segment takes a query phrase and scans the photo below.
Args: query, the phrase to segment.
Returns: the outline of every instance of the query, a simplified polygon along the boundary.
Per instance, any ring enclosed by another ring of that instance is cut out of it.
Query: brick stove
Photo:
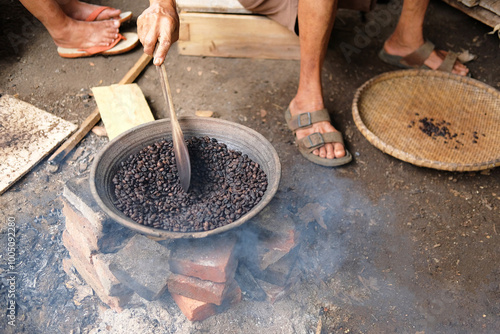
[[[90,193],[88,177],[79,177],[70,180],[66,183],[62,197],[64,215],[66,219],[66,226],[62,237],[69,256],[63,260],[64,269],[69,276],[74,268],[103,303],[120,313],[136,293],[145,303],[159,298],[165,293],[169,293],[184,315],[191,321],[201,321],[238,303],[245,298],[273,302],[283,297],[300,278],[300,272],[295,265],[299,247],[299,234],[290,215],[285,214],[276,221],[276,208],[270,208],[272,203],[251,221],[236,230],[200,239],[156,240],[134,232],[113,221],[102,212]]]

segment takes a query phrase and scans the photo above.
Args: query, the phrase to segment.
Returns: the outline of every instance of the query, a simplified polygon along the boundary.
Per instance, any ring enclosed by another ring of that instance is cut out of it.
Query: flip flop
[[[300,139],[296,139],[296,130],[309,127],[314,123],[325,121],[330,121],[330,117],[327,109],[322,109],[317,111],[304,113],[292,116],[288,107],[285,113],[285,117],[288,127],[294,133],[299,150],[300,153],[308,160],[319,165],[329,167],[334,167],[344,165],[352,161],[352,156],[349,151],[345,148],[343,138],[341,133],[337,131],[333,132],[322,133],[316,132],[310,135]],[[312,152],[325,144],[326,143],[341,143],[344,147],[346,154],[344,157],[331,159],[321,157],[312,153]]]
[[[87,17],[85,21],[89,22],[91,21],[95,21],[100,14],[105,10],[108,9],[113,9],[110,7],[105,6],[101,6],[99,7],[98,7]],[[132,18],[132,12],[130,11],[126,11],[128,12],[124,12],[120,13],[119,19],[120,23],[124,23]]]
[[[127,32],[128,33],[119,34],[119,38],[115,42],[108,46],[97,46],[86,49],[68,48],[58,47],[57,50],[59,55],[64,58],[74,58],[87,57],[97,55],[105,55],[105,56],[121,54],[131,50],[139,43],[139,41],[137,33]]]
[[[402,57],[403,56],[392,55],[386,52],[383,47],[378,54],[379,58],[386,63],[395,66],[406,69],[417,68],[422,69],[433,70],[424,64],[425,61],[435,49],[435,45],[431,41],[426,41],[423,45],[409,55]],[[445,58],[437,70],[451,73],[459,54],[451,51],[447,53]],[[469,71],[468,76],[471,76]]]

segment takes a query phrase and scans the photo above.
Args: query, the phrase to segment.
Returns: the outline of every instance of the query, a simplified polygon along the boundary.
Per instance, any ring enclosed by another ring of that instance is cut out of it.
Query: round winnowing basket
[[[382,74],[368,81],[357,90],[352,106],[354,120],[358,128],[371,144],[389,155],[418,166],[451,171],[475,171],[493,168],[500,165],[500,91],[471,78],[431,70],[402,70]]]

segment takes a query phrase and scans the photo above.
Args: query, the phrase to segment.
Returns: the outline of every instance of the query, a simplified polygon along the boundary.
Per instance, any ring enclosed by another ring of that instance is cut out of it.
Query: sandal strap
[[[437,69],[437,70],[446,72],[451,73],[453,69],[455,63],[458,57],[458,54],[454,52],[448,52],[445,58],[441,64]]]
[[[337,131],[333,132],[329,132],[321,134],[322,133],[316,132],[301,139],[296,141],[297,145],[302,148],[306,149],[311,152],[327,143],[341,143],[343,146],[344,144],[343,138],[341,133]]]
[[[425,43],[416,50],[410,54],[406,56],[401,59],[401,63],[408,66],[415,67],[419,67],[423,65],[425,61],[430,55],[435,48],[435,46],[432,42],[428,41],[425,42]]]
[[[287,121],[288,126],[292,131],[296,131],[298,129],[305,128],[310,126],[314,123],[325,121],[330,121],[330,117],[327,109],[322,109],[313,112],[309,112],[303,113],[296,115],[291,116]]]
[[[105,10],[107,9],[111,9],[111,7],[104,6],[98,7],[84,20],[88,22],[95,21],[100,14]]]

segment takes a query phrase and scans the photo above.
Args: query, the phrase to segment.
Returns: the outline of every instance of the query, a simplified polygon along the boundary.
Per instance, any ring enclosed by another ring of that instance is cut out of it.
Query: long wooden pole
[[[79,127],[52,155],[48,160],[50,166],[49,170],[54,173],[59,169],[59,165],[72,150],[88,133],[100,120],[100,114],[97,107],[82,123]],[[152,57],[146,54],[143,54],[130,70],[126,74],[119,82],[118,84],[129,84],[134,82],[134,81],[149,63],[151,61]]]

